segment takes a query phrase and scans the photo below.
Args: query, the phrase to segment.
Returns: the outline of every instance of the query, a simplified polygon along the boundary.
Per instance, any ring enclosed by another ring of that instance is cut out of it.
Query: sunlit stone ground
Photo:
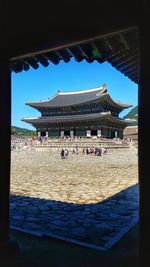
[[[66,202],[71,203],[83,204],[96,203],[101,201],[119,192],[124,189],[137,183],[138,181],[137,154],[135,150],[127,149],[111,149],[106,153],[108,154],[101,157],[86,155],[82,155],[81,151],[77,156],[70,153],[68,159],[61,159],[59,151],[52,152],[42,151],[41,152],[28,150],[12,151],[11,176],[11,193],[16,195],[27,196]]]

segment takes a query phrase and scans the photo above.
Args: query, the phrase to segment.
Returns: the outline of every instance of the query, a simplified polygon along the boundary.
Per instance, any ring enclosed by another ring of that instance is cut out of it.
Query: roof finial
[[[60,92],[59,88],[57,91],[57,94],[61,93]]]
[[[108,92],[107,91],[106,84],[104,83],[102,87],[103,94],[104,93]]]
[[[103,87],[103,89],[106,89],[106,84],[104,82]]]

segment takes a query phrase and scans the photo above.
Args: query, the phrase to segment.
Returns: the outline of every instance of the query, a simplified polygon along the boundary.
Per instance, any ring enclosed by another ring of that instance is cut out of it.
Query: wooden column
[[[139,207],[140,215],[140,267],[147,267],[150,263],[150,32],[149,28],[150,22],[150,18],[148,13],[146,14],[148,7],[146,7],[146,1],[145,3],[145,12],[141,12],[140,17],[140,25],[139,29],[140,37],[140,48],[139,81],[139,114],[138,118],[139,124],[138,134],[139,142],[139,196],[140,209]]]
[[[76,136],[76,126],[74,126],[74,136]]]
[[[11,143],[11,78],[10,65],[8,60],[0,59],[0,115],[1,119],[0,136],[0,243],[2,243],[8,240],[9,238],[9,202],[10,180],[10,165]]]
[[[109,137],[111,140],[112,136],[112,129],[113,128],[109,127]]]

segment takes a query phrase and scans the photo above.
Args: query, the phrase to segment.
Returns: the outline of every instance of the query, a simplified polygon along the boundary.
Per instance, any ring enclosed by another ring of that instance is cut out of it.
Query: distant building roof
[[[113,101],[109,95],[105,85],[104,85],[101,87],[90,89],[77,91],[65,92],[57,92],[57,94],[53,97],[47,100],[42,101],[30,102],[25,103],[30,106],[39,109],[37,108],[50,107],[60,107],[77,105],[94,101],[98,100],[103,99],[110,103],[112,105],[116,107],[121,109],[130,107],[133,105],[129,104],[124,104],[118,101]]]

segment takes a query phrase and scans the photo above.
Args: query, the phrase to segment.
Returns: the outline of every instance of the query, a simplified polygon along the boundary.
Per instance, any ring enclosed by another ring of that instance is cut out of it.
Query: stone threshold
[[[10,229],[19,231],[25,233],[33,235],[37,237],[48,237],[56,239],[70,243],[84,247],[86,247],[94,250],[106,252],[110,250],[117,242],[135,226],[138,222],[138,214],[137,217],[132,220],[132,222],[130,222],[130,224],[122,228],[122,230],[109,240],[103,247],[80,241],[75,239],[64,237],[50,233],[43,233],[42,231],[34,230],[22,229],[21,227],[15,226],[10,225]]]

